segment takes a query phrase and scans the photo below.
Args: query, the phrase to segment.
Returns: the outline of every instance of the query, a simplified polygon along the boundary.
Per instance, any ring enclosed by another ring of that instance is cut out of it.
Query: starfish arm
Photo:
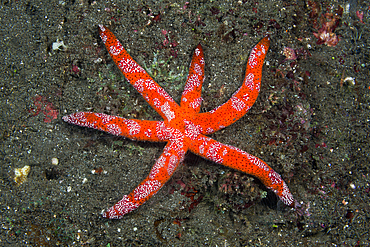
[[[116,116],[113,116],[102,113],[82,112],[78,112],[73,114],[65,116],[62,119],[66,122],[77,125],[81,126],[86,127],[97,129],[114,135],[127,137],[132,140],[148,141],[157,142],[163,142],[163,139],[158,138],[156,132],[157,126],[162,122],[158,121],[153,121],[132,119],[128,119]]]
[[[150,75],[129,55],[112,32],[102,25],[99,25],[100,29],[100,36],[113,60],[125,77],[150,105],[154,109],[160,114],[162,118],[171,121],[174,117],[174,111],[178,110],[180,107],[164,89],[152,79]]]
[[[186,84],[181,98],[181,109],[187,110],[191,113],[198,113],[200,109],[201,103],[202,102],[201,91],[202,85],[204,81],[204,69],[205,63],[203,50],[201,44],[198,44],[194,52],[189,70],[189,74],[187,78]]]
[[[281,199],[284,204],[293,207],[294,205],[294,199],[287,185],[281,178],[282,177],[263,161],[258,158],[247,153],[235,147],[223,144],[203,135],[199,135],[196,141],[193,141],[189,147],[190,151],[199,155],[207,159],[231,168],[247,173],[256,177],[268,188],[275,192],[277,196]]]
[[[253,48],[249,57],[245,74],[245,77],[242,85],[233,95],[228,101],[213,110],[209,112],[197,114],[194,121],[195,124],[201,124],[204,130],[203,134],[210,134],[230,125],[235,122],[247,113],[247,112],[252,106],[257,98],[259,93],[262,74],[262,68],[267,51],[269,47],[270,41],[268,37],[265,37]]]
[[[103,218],[116,219],[120,219],[126,214],[132,211],[137,208],[144,203],[151,197],[156,194],[159,190],[170,178],[184,157],[186,152],[185,147],[180,150],[173,147],[174,143],[169,142],[166,146],[162,154],[151,169],[149,176],[144,179],[129,195],[126,195],[112,207],[103,213]]]

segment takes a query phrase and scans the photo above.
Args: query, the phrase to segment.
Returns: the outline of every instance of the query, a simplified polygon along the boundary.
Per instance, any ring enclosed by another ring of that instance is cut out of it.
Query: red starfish
[[[262,160],[235,147],[220,143],[206,136],[230,125],[242,117],[253,105],[259,93],[262,73],[262,67],[270,42],[268,37],[263,38],[252,50],[248,62],[244,82],[238,90],[227,102],[211,111],[204,113],[199,113],[202,100],[201,95],[201,89],[204,78],[204,60],[202,48],[200,44],[195,48],[180,106],[146,73],[144,69],[137,64],[121,45],[112,32],[100,24],[100,36],[114,61],[127,79],[152,107],[160,114],[164,121],[154,121],[130,119],[98,113],[86,112],[79,112],[63,117],[63,120],[69,123],[96,129],[135,140],[158,142],[167,142],[163,152],[152,168],[149,175],[128,195],[126,195],[112,207],[102,214],[104,218],[117,219],[137,208],[159,191],[159,190],[171,177],[188,150],[207,159],[254,176],[261,180],[267,188],[272,189],[287,206],[294,206],[294,199],[286,184],[276,172]]]

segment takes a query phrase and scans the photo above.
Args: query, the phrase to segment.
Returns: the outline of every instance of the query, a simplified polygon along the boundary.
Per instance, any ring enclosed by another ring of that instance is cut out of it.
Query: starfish
[[[126,214],[136,209],[159,191],[162,186],[168,181],[184,158],[187,150],[204,158],[251,175],[259,179],[265,186],[273,191],[287,206],[294,207],[294,199],[288,187],[279,174],[263,161],[238,148],[220,143],[206,136],[230,125],[242,117],[253,105],[259,93],[264,59],[270,43],[269,37],[265,37],[252,49],[248,61],[244,80],[242,85],[227,102],[208,112],[199,113],[202,100],[201,89],[204,78],[204,70],[205,64],[203,50],[200,44],[195,49],[191,63],[185,87],[181,99],[181,105],[177,104],[163,88],[155,82],[147,72],[128,54],[114,34],[103,25],[99,25],[100,29],[100,36],[115,63],[129,82],[158,113],[164,121],[154,121],[131,119],[99,113],[87,112],[79,112],[63,117],[64,121],[77,125],[97,129],[118,136],[123,136],[132,140],[159,142],[167,142],[163,152],[153,166],[149,174],[130,194],[126,195],[113,206],[104,212],[101,216],[111,219],[120,219]]]

